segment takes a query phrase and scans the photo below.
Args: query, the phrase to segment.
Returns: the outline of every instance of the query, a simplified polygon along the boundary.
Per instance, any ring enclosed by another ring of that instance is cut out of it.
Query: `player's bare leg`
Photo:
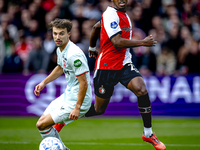
[[[50,114],[45,115],[43,114],[39,119],[37,122],[36,127],[37,125],[38,130],[42,131],[48,129],[55,124]]]
[[[62,143],[65,150],[69,150],[64,144],[61,139],[56,129],[52,127],[55,124],[50,114],[46,114],[48,115],[43,115],[41,116],[36,124],[37,127],[43,139],[47,137],[55,137],[59,139]]]
[[[101,98],[95,95],[95,105],[94,103],[95,111],[98,112],[96,113],[100,115],[104,114],[107,107],[109,103],[110,99],[110,98],[107,99]]]
[[[110,99],[111,98],[103,99],[105,98],[101,98],[95,95],[95,103],[92,103],[91,106],[89,110],[85,115],[85,117],[89,117],[99,115],[105,114],[104,113],[109,103]]]
[[[142,77],[135,77],[137,78],[133,78],[129,83],[127,87],[129,89],[138,97],[138,107],[143,120],[144,130],[144,132],[142,138],[145,141],[150,143],[154,146],[156,150],[164,150],[166,149],[165,145],[161,142],[160,142],[152,131],[151,116],[151,105],[150,101],[146,87],[146,86]]]

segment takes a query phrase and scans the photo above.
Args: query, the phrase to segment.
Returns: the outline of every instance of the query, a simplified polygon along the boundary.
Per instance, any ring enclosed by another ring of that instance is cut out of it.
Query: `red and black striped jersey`
[[[108,7],[104,13],[102,14],[101,23],[100,43],[100,49],[101,49],[96,62],[95,69],[112,70],[119,70],[126,64],[131,62],[131,56],[129,48],[115,48],[111,42],[111,38],[120,33],[122,38],[131,39],[132,31],[132,27],[130,19],[126,13],[125,12],[121,12],[112,7]]]

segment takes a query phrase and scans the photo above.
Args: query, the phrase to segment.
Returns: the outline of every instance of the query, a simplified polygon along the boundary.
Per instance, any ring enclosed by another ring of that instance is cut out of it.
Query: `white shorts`
[[[69,119],[69,116],[72,110],[73,110],[75,106],[73,103],[73,105],[65,101],[64,100],[64,94],[63,94],[51,102],[44,112],[43,114],[46,115],[46,114],[50,114],[55,124],[62,122],[64,122],[66,125],[70,123],[75,120],[73,120]],[[85,110],[81,109],[80,111],[79,118],[83,116],[89,109],[89,108]]]

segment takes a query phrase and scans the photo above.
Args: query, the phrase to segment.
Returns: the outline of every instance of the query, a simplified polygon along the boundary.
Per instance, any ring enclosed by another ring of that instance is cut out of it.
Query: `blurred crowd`
[[[51,31],[48,27],[49,22],[57,18],[64,18],[72,20],[73,26],[71,32],[70,40],[77,44],[84,52],[86,54],[91,72],[95,71],[94,70],[95,59],[88,57],[89,40],[92,28],[95,23],[101,19],[102,12],[109,6],[113,6],[111,0],[0,0],[0,73],[10,73],[21,72],[27,75],[30,73],[49,73],[57,65],[56,46],[53,40]],[[200,63],[200,0],[128,0],[127,14],[128,14],[132,22],[132,38],[136,40],[141,40],[151,34],[158,43],[155,47],[139,47],[130,49],[134,65],[139,69],[142,75],[148,75],[155,74],[159,76],[166,75],[185,75],[195,73],[200,73],[200,67],[198,66]],[[97,49],[99,50],[100,41],[97,41]]]

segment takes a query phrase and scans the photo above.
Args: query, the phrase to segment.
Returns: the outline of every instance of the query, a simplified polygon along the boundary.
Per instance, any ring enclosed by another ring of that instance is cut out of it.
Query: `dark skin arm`
[[[155,41],[152,35],[147,36],[147,37],[142,40],[133,40],[122,38],[120,33],[118,34],[111,39],[111,41],[114,47],[117,48],[129,48],[143,46],[149,47],[154,46],[156,45],[157,41]],[[101,24],[100,21],[96,23],[93,27],[90,39],[90,47],[94,47],[96,46],[96,42],[99,37],[101,28]],[[98,55],[98,52],[96,51],[90,51],[89,49],[89,57],[94,57],[95,59]]]
[[[152,35],[147,36],[145,39],[141,40],[131,40],[129,39],[121,38],[121,34],[118,34],[112,38],[111,41],[114,47],[117,48],[129,48],[141,46],[148,46],[146,47],[155,46],[157,42],[157,41],[154,40]]]
[[[100,21],[98,22],[93,26],[90,38],[90,47],[95,47],[96,46],[96,42],[98,39],[100,35],[101,25]],[[98,51],[92,51],[88,50],[89,52],[89,57],[94,57],[95,59],[98,55]]]

